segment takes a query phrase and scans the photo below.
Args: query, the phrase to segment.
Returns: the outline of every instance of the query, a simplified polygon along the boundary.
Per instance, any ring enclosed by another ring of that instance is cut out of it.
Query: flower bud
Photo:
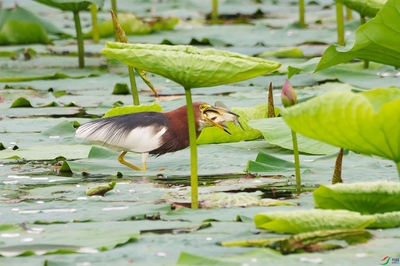
[[[281,101],[284,107],[286,108],[294,105],[297,104],[297,95],[294,89],[290,83],[288,79],[287,78],[282,88],[281,97]]]

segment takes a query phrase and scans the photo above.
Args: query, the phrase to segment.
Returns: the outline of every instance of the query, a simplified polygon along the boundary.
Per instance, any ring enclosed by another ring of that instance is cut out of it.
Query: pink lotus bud
[[[281,97],[281,101],[284,107],[286,108],[294,105],[297,104],[297,95],[294,89],[290,83],[288,79],[287,79],[284,84],[282,88]]]

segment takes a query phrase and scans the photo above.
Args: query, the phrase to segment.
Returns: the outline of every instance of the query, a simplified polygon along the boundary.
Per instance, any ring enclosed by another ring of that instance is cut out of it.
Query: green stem
[[[82,30],[80,21],[79,12],[80,11],[74,11],[73,13],[75,25],[77,41],[78,49],[79,64],[79,68],[84,68],[84,47]]]
[[[97,12],[97,6],[95,4],[91,4],[91,9],[92,27],[92,38],[94,43],[98,43],[99,41],[99,31],[98,27]]]
[[[117,16],[117,4],[116,0],[111,0],[111,8],[115,16],[116,18]],[[117,43],[118,39],[119,41],[118,36],[116,32],[114,28],[114,39]]]
[[[352,12],[351,8],[347,7],[346,8],[346,16],[348,21],[352,20],[353,18]]]
[[[343,46],[345,45],[344,30],[344,21],[343,8],[343,4],[342,4],[337,1],[336,2],[336,14],[337,26],[337,30],[338,44]]]
[[[360,18],[361,24],[362,25],[366,23],[366,19],[365,16],[364,16],[360,14]],[[368,69],[369,67],[369,62],[368,60],[364,60],[364,66],[363,64],[364,69]]]
[[[194,112],[191,92],[189,88],[185,88],[186,101],[187,105],[187,114],[189,133],[190,148],[191,170],[191,209],[198,209],[198,185],[197,152],[197,146],[196,141],[197,139],[195,123]]]
[[[211,22],[213,23],[217,23],[218,19],[218,0],[212,0],[212,5]]]
[[[299,23],[301,28],[305,28],[306,24],[305,23],[305,5],[304,0],[300,0],[298,1],[299,5]]]
[[[396,162],[398,173],[400,179],[400,161],[398,162]]]
[[[297,138],[296,132],[295,132],[292,130],[291,130],[293,146],[294,155],[295,169],[296,185],[297,193],[300,194],[301,190],[301,184],[300,167],[299,154]]]
[[[134,67],[128,66],[129,77],[130,81],[132,94],[133,100],[134,105],[140,105],[139,97],[136,83],[135,76],[133,68]]]

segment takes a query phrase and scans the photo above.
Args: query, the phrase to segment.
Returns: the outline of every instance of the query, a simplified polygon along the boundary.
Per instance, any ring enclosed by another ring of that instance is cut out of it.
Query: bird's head
[[[232,112],[221,102],[216,102],[215,106],[210,105],[206,103],[199,104],[199,108],[201,115],[201,128],[215,126],[223,130],[227,133],[231,135],[232,134],[228,131],[228,127],[225,122],[234,122],[235,125],[240,125],[243,130],[242,125],[238,122],[239,115]]]

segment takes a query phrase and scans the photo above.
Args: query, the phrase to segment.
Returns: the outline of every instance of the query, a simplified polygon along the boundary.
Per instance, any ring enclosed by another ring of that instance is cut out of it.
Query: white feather
[[[130,131],[128,134],[124,135],[120,132],[114,130],[114,134],[110,134],[113,130],[112,126],[108,126],[108,125],[100,127],[95,123],[89,123],[83,125],[77,129],[76,133],[76,137],[89,140],[90,141],[99,142],[110,148],[121,151],[129,151],[141,153],[148,152],[157,148],[161,146],[161,139],[162,135],[166,132],[167,128],[163,127],[159,130],[156,133],[153,127],[137,127]]]

